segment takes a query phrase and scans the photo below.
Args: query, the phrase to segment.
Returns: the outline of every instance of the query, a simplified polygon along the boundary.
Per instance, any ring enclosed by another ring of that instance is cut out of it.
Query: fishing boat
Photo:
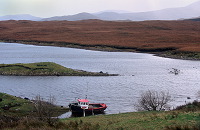
[[[103,103],[90,103],[88,99],[78,99],[77,102],[71,103],[70,102],[69,107],[73,114],[74,113],[93,113],[91,114],[96,113],[103,113],[104,111],[107,107],[107,105]]]

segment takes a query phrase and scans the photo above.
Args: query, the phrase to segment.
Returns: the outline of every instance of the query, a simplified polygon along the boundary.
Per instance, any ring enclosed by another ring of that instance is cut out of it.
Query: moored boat
[[[78,99],[77,102],[71,103],[70,102],[69,107],[73,114],[74,113],[84,113],[82,112],[89,113],[103,113],[104,111],[107,107],[107,105],[103,103],[90,103],[88,99]]]

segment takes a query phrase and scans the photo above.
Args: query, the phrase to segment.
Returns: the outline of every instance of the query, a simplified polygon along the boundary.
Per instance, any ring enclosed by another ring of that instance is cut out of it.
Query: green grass
[[[22,116],[27,115],[31,112],[29,111],[33,111],[34,107],[33,108],[33,103],[32,103],[28,100],[27,100],[17,97],[3,93],[0,93],[0,99],[2,99],[2,101],[0,103],[0,110],[1,114],[5,114],[11,116]]]
[[[24,76],[111,76],[110,74],[104,73],[100,73],[88,72],[80,70],[75,70],[68,68],[62,66],[58,64],[50,62],[42,62],[38,63],[32,63],[24,64],[20,63],[16,64],[0,64],[0,75],[7,75]]]
[[[30,116],[30,112],[33,111],[33,104],[28,100],[17,97],[12,96],[4,93],[0,93],[0,97],[2,100],[0,103],[0,128],[13,129],[46,129],[50,130],[57,129],[78,130],[76,129],[85,130],[94,130],[92,129],[99,130],[137,130],[161,130],[192,129],[196,129],[196,130],[200,129],[200,103],[196,102],[191,103],[184,106],[180,106],[177,110],[169,111],[164,111],[134,112],[117,114],[107,115],[102,115],[83,117],[73,118],[69,118],[57,120],[58,119],[52,120],[51,126],[47,121],[37,119],[32,116]],[[12,107],[8,110],[1,109],[6,105]],[[192,106],[194,109],[190,110]],[[25,117],[28,115],[29,117]]]
[[[25,99],[18,97],[13,96],[8,94],[2,93],[0,93],[0,115],[13,116],[17,117],[30,116],[34,116],[35,114],[35,109],[33,101]],[[68,111],[68,109],[66,108],[62,108],[58,106],[52,105],[51,107],[57,111],[56,115],[54,116],[59,116],[59,115]]]
[[[166,52],[166,56],[169,57],[180,59],[197,60],[199,60],[200,58],[200,53],[198,52],[190,52],[176,51],[168,51],[170,52]]]
[[[3,93],[0,93],[0,129],[20,129],[20,130],[32,129],[36,127],[40,128],[43,127],[47,129],[51,128],[53,124],[53,126],[59,124],[58,119],[54,118],[50,118],[53,117],[51,116],[56,117],[66,112],[70,109],[57,106],[44,101],[41,102],[44,104],[48,104],[45,106],[43,105],[43,110],[42,107],[39,109],[38,108],[39,111],[36,110],[35,103],[38,105],[41,105],[38,103],[38,99],[37,101],[24,99]],[[45,112],[49,114],[51,115],[47,115],[43,114],[43,112]],[[42,111],[42,115],[43,116],[37,112]],[[48,128],[46,128],[46,127],[50,127]]]
[[[69,124],[73,122],[79,125],[75,126],[80,129],[82,128],[81,122],[83,124],[90,124],[91,128],[96,126],[99,129],[106,130],[104,129],[111,130],[116,129],[137,130],[151,129],[153,130],[168,129],[172,128],[171,129],[179,127],[183,128],[188,127],[192,129],[192,128],[196,127],[198,121],[200,116],[198,112],[194,113],[180,113],[177,111],[172,111],[168,112],[140,112],[126,113],[110,115],[93,116],[87,117],[75,118],[71,118],[63,120],[66,124]]]

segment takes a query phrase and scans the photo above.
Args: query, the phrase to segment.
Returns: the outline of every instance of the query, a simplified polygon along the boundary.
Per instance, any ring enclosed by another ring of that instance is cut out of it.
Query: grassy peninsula
[[[88,72],[81,70],[75,70],[68,68],[62,66],[58,64],[50,62],[42,62],[38,63],[32,63],[24,64],[20,63],[16,64],[0,64],[0,75],[5,75],[22,76],[115,76],[115,74],[109,74],[101,72]]]

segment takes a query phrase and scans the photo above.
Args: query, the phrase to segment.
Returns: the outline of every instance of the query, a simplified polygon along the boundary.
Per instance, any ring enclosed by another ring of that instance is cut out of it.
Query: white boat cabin
[[[89,107],[89,100],[85,99],[78,99],[78,105],[83,109],[88,109]]]

